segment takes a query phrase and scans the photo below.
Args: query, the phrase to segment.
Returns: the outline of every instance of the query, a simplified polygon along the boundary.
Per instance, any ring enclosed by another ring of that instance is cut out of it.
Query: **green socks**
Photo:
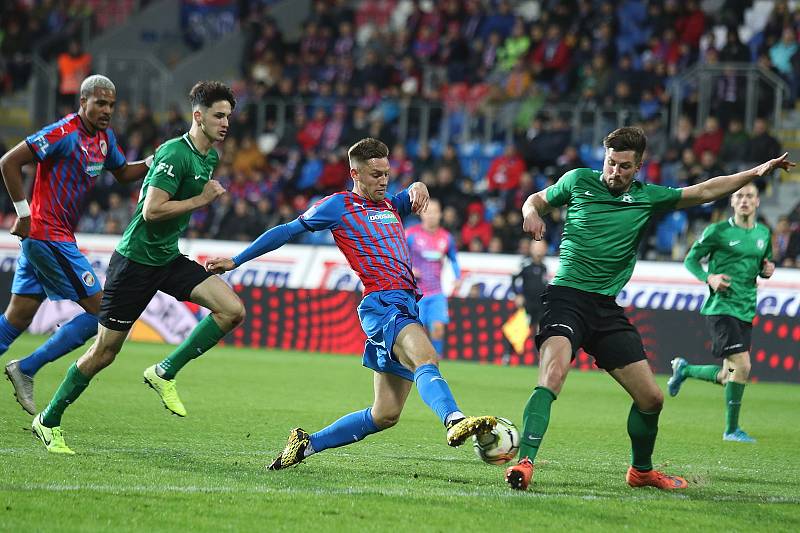
[[[651,413],[640,411],[635,404],[631,407],[627,423],[627,429],[631,440],[632,450],[632,458],[631,463],[634,468],[641,471],[647,471],[652,470],[652,455],[658,430],[658,424],[659,412]]]
[[[49,404],[41,414],[42,420],[42,424],[47,427],[53,427],[60,426],[63,413],[69,404],[73,403],[88,386],[90,379],[80,372],[74,362],[69,368],[65,377]]]
[[[164,373],[161,377],[168,380],[174,379],[179,370],[191,360],[198,357],[214,346],[225,336],[226,332],[223,332],[214,320],[210,313],[195,327],[187,338],[168,356],[159,364]]]
[[[745,388],[745,384],[728,381],[725,386],[726,416],[726,427],[725,434],[733,433],[738,427],[739,414],[741,406],[741,402]]]
[[[523,432],[521,436],[521,442],[519,454],[520,459],[527,457],[533,462],[536,456],[543,437],[548,427],[552,402],[556,400],[556,396],[552,391],[545,387],[537,386],[528,401],[523,414]]]
[[[716,365],[687,365],[683,370],[683,376],[704,380],[714,383],[718,383],[717,378],[718,374],[721,370],[721,367]]]

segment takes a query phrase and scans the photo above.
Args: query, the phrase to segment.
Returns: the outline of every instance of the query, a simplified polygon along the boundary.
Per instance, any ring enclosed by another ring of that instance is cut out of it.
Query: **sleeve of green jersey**
[[[696,278],[705,283],[707,281],[709,273],[703,267],[700,261],[711,254],[714,248],[714,243],[716,239],[716,234],[714,230],[716,225],[712,224],[705,229],[702,236],[693,244],[684,261],[685,266]]]
[[[171,196],[175,194],[179,186],[181,179],[185,172],[185,155],[184,151],[180,149],[179,143],[173,143],[166,146],[162,146],[156,153],[154,157],[153,165],[149,173],[147,180],[150,186],[164,190]]]
[[[576,169],[565,173],[561,177],[557,182],[546,189],[546,199],[549,204],[554,207],[559,207],[567,204],[570,200],[572,191],[579,178],[581,169]]]
[[[646,184],[645,187],[652,206],[654,210],[669,210],[674,208],[680,199],[682,194],[680,189],[651,184]]]

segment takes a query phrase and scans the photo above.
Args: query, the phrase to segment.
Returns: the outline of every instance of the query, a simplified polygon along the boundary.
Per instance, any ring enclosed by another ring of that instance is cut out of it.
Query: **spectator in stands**
[[[234,172],[239,172],[247,176],[257,173],[261,175],[267,168],[267,160],[264,154],[259,150],[253,137],[248,135],[243,137],[241,144],[235,154],[232,165]]]
[[[77,96],[79,92],[81,82],[91,74],[92,60],[91,55],[83,51],[79,42],[73,39],[69,43],[67,51],[62,53],[58,56],[57,63],[59,77],[58,96],[57,103],[59,108],[67,108],[71,111],[75,109],[77,105]]]
[[[721,149],[724,138],[724,133],[719,124],[719,120],[714,116],[710,116],[706,118],[703,132],[695,139],[692,148],[698,158],[702,157],[702,153],[707,150],[713,152],[714,155],[718,155]]]
[[[486,175],[489,193],[493,195],[504,195],[519,187],[521,175],[527,170],[524,161],[517,153],[515,146],[512,144],[507,144],[503,153],[494,158],[491,162]]]
[[[719,54],[719,60],[722,62],[747,62],[751,61],[750,49],[741,42],[737,26],[728,26],[726,34],[726,42]],[[730,2],[733,0],[726,0]]]
[[[461,238],[461,242],[467,244],[470,251],[476,251],[475,248],[479,251],[485,251],[488,247],[493,235],[492,226],[484,219],[484,207],[482,203],[478,202],[474,202],[467,207],[467,220],[460,232]]]
[[[135,119],[129,124],[128,131],[129,134],[134,131],[138,131],[142,138],[143,150],[147,151],[150,150],[154,151],[158,141],[158,127],[156,123],[151,110],[143,102],[137,109]]]
[[[782,32],[781,39],[769,49],[769,56],[772,63],[779,73],[789,86],[788,102],[794,102],[798,94],[798,78],[793,60],[798,50],[798,37],[795,30],[788,25],[783,28]]]
[[[22,28],[20,20],[15,16],[11,16],[5,26],[0,46],[0,53],[4,61],[11,80],[12,90],[18,90],[24,87],[30,76],[32,65],[32,36]],[[74,107],[76,102],[72,101],[71,107]]]
[[[768,124],[766,119],[759,117],[754,121],[752,138],[750,142],[750,148],[748,152],[748,161],[754,161],[765,160],[777,157],[782,153],[782,148],[780,142],[769,133]],[[757,159],[766,156],[767,159]]]
[[[778,219],[773,236],[773,255],[776,265],[787,267],[793,267],[797,265],[798,257],[800,254],[800,231],[793,230],[788,216],[781,216]]]
[[[297,134],[296,141],[305,152],[316,149],[320,144],[327,121],[327,116],[325,110],[321,108],[317,108],[312,119],[308,121],[302,120],[304,124]],[[295,124],[297,127],[297,120]]]
[[[744,129],[742,119],[735,117],[730,120],[724,138],[720,153],[719,158],[725,165],[735,167],[740,163],[748,161],[748,151],[750,144],[750,137]]]
[[[77,231],[81,233],[95,233],[99,234],[104,232],[107,216],[97,201],[91,201],[88,206],[87,211],[84,213],[79,222]]]

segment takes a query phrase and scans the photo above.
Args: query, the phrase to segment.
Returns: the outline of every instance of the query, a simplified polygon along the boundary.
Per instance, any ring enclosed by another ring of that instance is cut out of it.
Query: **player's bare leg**
[[[641,360],[610,371],[610,375],[628,392],[634,402],[630,410],[627,427],[632,446],[632,463],[626,475],[626,480],[631,487],[651,486],[666,490],[687,488],[688,484],[684,478],[665,474],[653,469],[652,456],[658,429],[658,418],[663,406],[664,397],[654,378],[647,360]]]
[[[447,441],[450,446],[459,446],[471,436],[489,433],[496,424],[496,418],[491,416],[466,417],[458,408],[447,383],[439,371],[437,353],[420,323],[410,323],[403,328],[396,337],[393,352],[401,364],[414,372],[414,377],[419,393],[423,400],[440,418],[447,428]]]

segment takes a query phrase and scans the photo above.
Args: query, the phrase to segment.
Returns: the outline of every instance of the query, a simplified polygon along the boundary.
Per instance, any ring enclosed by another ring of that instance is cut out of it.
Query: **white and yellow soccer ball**
[[[498,465],[502,465],[507,463],[515,458],[518,452],[520,443],[520,439],[518,431],[516,427],[510,420],[503,418],[497,418],[497,424],[490,434],[486,434],[479,436],[473,436],[473,445],[476,455],[483,461],[489,464]]]

